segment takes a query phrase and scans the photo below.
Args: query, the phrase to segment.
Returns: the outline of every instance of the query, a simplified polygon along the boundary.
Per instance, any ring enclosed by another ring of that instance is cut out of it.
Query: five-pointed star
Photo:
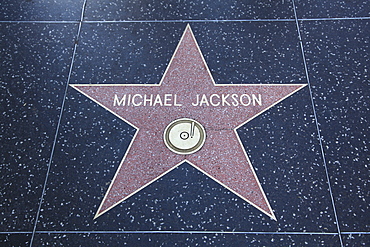
[[[95,218],[101,215],[186,161],[187,162],[255,207],[272,218],[276,219],[260,183],[238,136],[236,129],[305,86],[301,84],[260,84],[216,85],[208,68],[189,25],[188,24],[160,83],[153,85],[134,84],[100,85],[76,84],[71,86],[123,120],[134,126],[137,130],[133,139],[116,173],[96,214]],[[206,138],[203,148],[192,154],[179,154],[172,151],[165,145],[163,138],[165,128],[173,121],[182,118],[189,118],[197,121],[205,128]]]

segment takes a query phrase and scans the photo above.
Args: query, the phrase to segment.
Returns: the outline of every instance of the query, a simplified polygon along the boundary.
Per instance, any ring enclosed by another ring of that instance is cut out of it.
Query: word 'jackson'
[[[212,94],[208,95],[204,94],[196,94],[191,104],[193,106],[215,106],[213,107],[222,106],[249,106],[262,105],[262,98],[261,94],[219,94]],[[152,107],[159,106],[183,106],[183,104],[179,98],[177,94],[162,94],[164,95],[156,94],[125,94],[119,97],[116,93],[113,100],[113,106],[131,106],[135,107],[144,106]]]

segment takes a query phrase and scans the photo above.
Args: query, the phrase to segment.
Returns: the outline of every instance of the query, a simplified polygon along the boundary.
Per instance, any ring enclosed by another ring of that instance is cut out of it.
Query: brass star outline
[[[128,198],[182,164],[186,162],[218,183],[225,187],[274,220],[277,220],[269,203],[236,130],[259,115],[306,86],[306,84],[215,84],[212,76],[191,29],[188,24],[159,84],[73,84],[72,87],[124,121],[136,128],[136,132],[98,209],[95,218],[100,216]],[[165,146],[163,139],[163,131],[168,124],[177,119],[185,117],[194,119],[202,123],[206,130],[207,138],[203,148],[193,154],[185,155],[174,153]],[[134,106],[135,101],[130,99],[131,105],[125,107],[114,105],[114,98],[118,104],[117,95],[142,95],[153,95],[162,95],[161,102],[157,102],[157,106],[144,106],[143,102],[139,105]],[[217,94],[221,103],[221,95],[227,99],[217,106],[205,101],[203,106],[194,106],[194,91],[198,95],[213,95]],[[232,95],[263,95],[263,105],[248,105],[240,99],[230,102]],[[182,96],[180,103],[174,103],[174,91],[177,97]],[[168,97],[167,106],[162,102],[166,94],[172,96]]]

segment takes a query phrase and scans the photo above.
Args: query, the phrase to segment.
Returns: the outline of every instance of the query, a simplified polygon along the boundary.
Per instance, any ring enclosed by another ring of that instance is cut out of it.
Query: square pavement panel
[[[241,143],[251,157],[252,162],[274,210],[277,221],[272,219],[235,195],[187,162],[179,166],[103,214],[99,213],[97,219],[93,219],[94,213],[107,190],[120,160],[128,148],[136,131],[126,123],[118,121],[109,105],[105,105],[104,99],[113,100],[108,94],[96,94],[97,98],[84,89],[119,87],[125,88],[125,84],[102,85],[93,83],[91,87],[84,85],[74,85],[74,87],[96,101],[91,101],[71,88],[68,91],[64,118],[51,172],[43,209],[40,215],[39,231],[56,230],[79,230],[84,231],[121,229],[127,231],[171,230],[180,231],[202,231],[206,230],[225,231],[279,231],[336,232],[335,221],[323,164],[315,134],[315,127],[308,89],[304,88],[241,127],[238,131]],[[151,166],[155,151],[139,157],[148,161],[141,163]],[[183,64],[184,67],[194,66],[196,71],[203,66],[191,55],[195,63]],[[166,73],[170,76],[182,68],[170,66]],[[266,87],[265,94],[270,86],[266,84],[257,84],[261,88]],[[178,93],[187,82],[179,82]],[[165,84],[176,79],[163,78]],[[235,87],[235,84],[226,84],[224,88]],[[199,86],[192,83],[194,90],[199,90]],[[214,127],[206,126],[211,134]],[[180,57],[171,60],[175,65]],[[184,47],[175,50],[181,54]],[[143,89],[156,86],[143,85]],[[168,150],[164,147],[162,158]],[[163,130],[158,141],[162,142]],[[158,149],[162,151],[162,144],[158,144]],[[96,105],[99,101],[104,108]],[[153,107],[153,113],[159,109]],[[285,85],[277,84],[277,88]],[[100,102],[99,95],[103,97]],[[286,84],[292,86],[296,84]]]
[[[370,228],[369,211],[369,179],[370,175],[369,164],[368,136],[369,132],[369,85],[368,66],[370,61],[369,54],[369,20],[347,20],[327,23],[323,22],[302,22],[303,37],[306,41],[306,52],[316,109],[325,151],[335,204],[337,208],[340,226],[342,231],[360,231],[369,232]]]
[[[68,70],[73,50],[74,35],[78,25],[42,24],[1,24],[1,65],[0,72],[1,112],[2,116],[0,121],[1,131],[0,148],[1,152],[0,181],[1,208],[0,217],[1,224],[0,231],[23,230],[31,230],[37,213],[41,192],[43,187],[57,124],[68,76]]]

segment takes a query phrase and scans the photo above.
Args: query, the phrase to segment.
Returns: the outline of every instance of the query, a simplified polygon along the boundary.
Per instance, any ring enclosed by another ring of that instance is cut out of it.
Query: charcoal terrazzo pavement
[[[1,48],[0,88],[1,96],[0,147],[1,151],[0,180],[0,246],[248,246],[366,246],[370,244],[368,121],[369,95],[369,31],[370,7],[368,1],[301,1],[296,0],[274,1],[122,1],[88,0],[59,2],[35,0],[31,1],[3,1],[0,6]],[[239,128],[237,132],[276,217],[275,221],[189,164],[184,163],[96,219],[95,214],[136,132],[134,128],[72,88],[68,84],[159,84],[184,30],[189,23],[216,84],[309,84],[302,89]]]

